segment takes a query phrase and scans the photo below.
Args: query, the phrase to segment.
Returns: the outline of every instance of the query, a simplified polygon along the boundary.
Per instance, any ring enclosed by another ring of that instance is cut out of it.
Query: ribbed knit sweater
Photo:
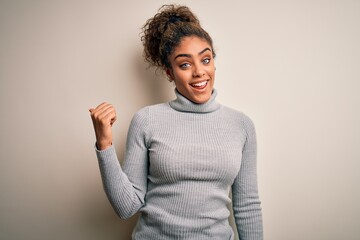
[[[196,104],[190,101],[175,90],[177,98],[171,102],[148,106],[138,111],[134,116],[130,125],[126,143],[125,160],[122,167],[119,163],[114,147],[100,151],[96,150],[105,191],[116,213],[122,218],[128,218],[140,210],[141,214],[132,236],[136,240],[213,240],[223,240],[234,239],[234,234],[229,222],[231,199],[228,194],[232,191],[232,207],[240,240],[259,240],[263,239],[262,217],[257,185],[256,156],[256,136],[253,123],[247,116],[240,112],[221,105],[215,101],[217,93],[215,89],[210,99],[205,104]]]

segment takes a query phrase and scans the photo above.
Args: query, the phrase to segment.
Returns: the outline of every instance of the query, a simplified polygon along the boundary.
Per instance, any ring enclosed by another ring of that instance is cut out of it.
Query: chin
[[[211,98],[211,94],[212,93],[208,94],[198,97],[194,97],[190,100],[193,101],[194,103],[201,104],[205,103]]]

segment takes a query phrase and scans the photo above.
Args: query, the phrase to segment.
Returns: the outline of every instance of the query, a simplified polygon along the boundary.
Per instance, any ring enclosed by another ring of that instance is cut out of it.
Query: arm
[[[144,204],[144,199],[147,187],[147,179],[148,157],[147,148],[145,142],[145,132],[148,119],[144,111],[141,113],[137,113],[132,120],[128,132],[124,168],[121,167],[116,154],[115,149],[112,145],[105,147],[105,149],[101,149],[100,146],[98,137],[97,138],[97,147],[96,152],[98,159],[104,190],[112,206],[117,214],[121,218],[128,218],[135,214]],[[92,115],[95,131],[96,132],[96,127],[97,121]],[[109,138],[106,142],[110,143],[112,142]],[[97,137],[102,134],[96,133]]]
[[[246,135],[246,141],[243,150],[240,170],[236,178],[232,187],[233,207],[235,220],[240,240],[262,240],[263,236],[262,215],[258,193],[257,180],[256,154],[257,148],[255,128],[251,120],[247,118],[244,122],[244,127]]]

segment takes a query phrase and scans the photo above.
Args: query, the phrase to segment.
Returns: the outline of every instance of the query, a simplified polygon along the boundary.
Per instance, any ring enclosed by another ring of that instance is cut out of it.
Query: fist
[[[112,126],[113,124],[116,120],[116,113],[115,108],[110,104],[105,102],[94,108],[89,109],[91,116],[95,132],[96,138],[96,143],[97,147],[99,150],[103,150],[111,146],[112,144]]]

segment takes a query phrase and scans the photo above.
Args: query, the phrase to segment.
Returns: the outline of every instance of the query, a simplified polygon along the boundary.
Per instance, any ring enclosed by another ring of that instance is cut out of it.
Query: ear
[[[166,71],[166,75],[168,76],[170,82],[174,81],[174,75],[172,69],[168,68],[166,68],[165,73]]]

